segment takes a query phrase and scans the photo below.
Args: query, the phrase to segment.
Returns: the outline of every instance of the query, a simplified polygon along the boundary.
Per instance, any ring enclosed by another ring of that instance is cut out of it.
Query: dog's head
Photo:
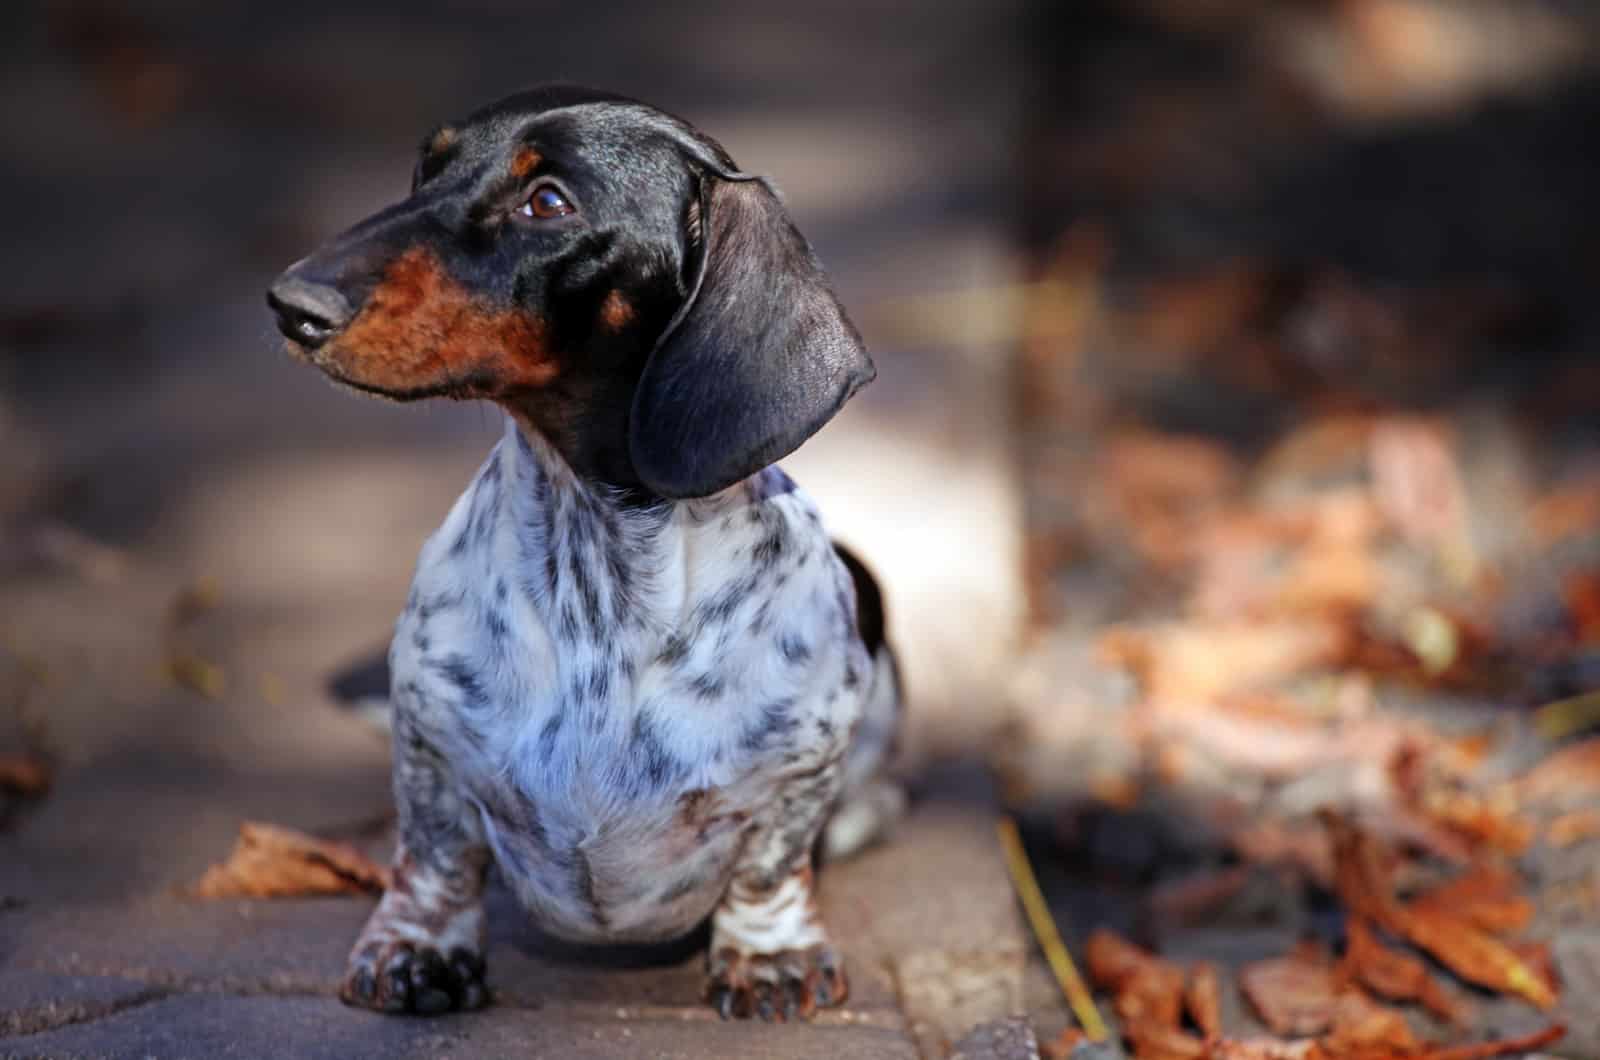
[[[719,144],[680,121],[632,100],[556,85],[515,95],[435,132],[423,143],[409,198],[361,222],[285,272],[267,295],[292,349],[342,384],[399,400],[436,396],[494,399],[530,421],[584,474],[667,497],[704,497],[793,451],[875,375],[871,361],[806,242],[765,181],[740,172]]]

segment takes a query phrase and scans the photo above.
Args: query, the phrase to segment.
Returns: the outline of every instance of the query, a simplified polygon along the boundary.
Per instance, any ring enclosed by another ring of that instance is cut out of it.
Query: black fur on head
[[[545,86],[509,97],[432,133],[423,144],[409,198],[365,220],[285,272],[268,295],[293,348],[341,383],[402,400],[436,395],[494,399],[544,433],[580,474],[615,486],[670,498],[702,496],[721,490],[794,450],[875,375],[870,359],[805,240],[766,181],[741,172],[720,145],[676,118],[626,98],[565,86]],[[563,202],[570,210],[529,212]]]

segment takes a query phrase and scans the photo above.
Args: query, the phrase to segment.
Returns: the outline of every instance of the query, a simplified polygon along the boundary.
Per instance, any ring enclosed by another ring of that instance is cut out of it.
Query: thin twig
[[[1556,742],[1577,734],[1600,723],[1600,690],[1545,704],[1535,711],[1533,717],[1535,729],[1541,737],[1550,742]]]
[[[1079,1023],[1091,1040],[1098,1042],[1108,1038],[1108,1031],[1059,933],[1041,892],[1014,821],[1008,817],[1001,817],[997,823],[998,833],[1004,850],[1007,867],[1029,922],[1054,975]]]

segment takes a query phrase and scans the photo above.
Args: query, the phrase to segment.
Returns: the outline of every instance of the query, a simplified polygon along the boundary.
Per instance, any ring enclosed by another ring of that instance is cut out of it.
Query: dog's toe
[[[841,1004],[848,996],[848,986],[837,953],[828,945],[817,945],[804,950],[788,950],[775,954],[745,953],[725,948],[712,955],[705,998],[723,1019],[759,1018],[770,1023],[797,1019],[810,1019],[818,1008]]]
[[[446,954],[434,947],[403,942],[366,944],[353,954],[339,996],[345,1004],[383,1012],[428,1015],[481,1008],[490,997],[484,980],[484,963],[480,955],[459,947]]]

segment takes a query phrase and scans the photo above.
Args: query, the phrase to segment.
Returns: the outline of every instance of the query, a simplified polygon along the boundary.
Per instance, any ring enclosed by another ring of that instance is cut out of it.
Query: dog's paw
[[[755,1017],[770,1022],[810,1018],[818,1008],[841,1004],[848,996],[848,986],[840,957],[830,945],[818,944],[803,950],[787,950],[776,953],[747,953],[728,946],[714,951],[710,956],[706,999],[723,1019]]]
[[[345,1004],[390,1013],[438,1014],[458,1010],[471,1010],[483,1007],[490,998],[484,979],[485,965],[481,955],[459,946],[445,954],[433,947],[397,941],[362,944],[351,956],[339,996]]]

